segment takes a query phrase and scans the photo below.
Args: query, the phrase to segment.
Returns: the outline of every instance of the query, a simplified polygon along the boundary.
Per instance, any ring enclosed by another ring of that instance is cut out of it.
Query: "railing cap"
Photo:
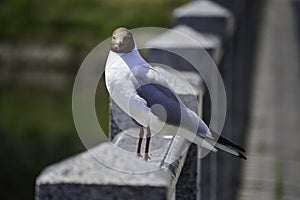
[[[201,33],[188,26],[184,25],[178,25],[171,29],[173,31],[169,31],[158,36],[146,44],[154,48],[156,47],[161,48],[197,48],[201,49],[202,48],[204,49],[219,48],[221,43],[220,38],[215,35],[206,33]]]
[[[173,11],[173,13],[174,17],[178,18],[179,17],[187,17],[206,16],[219,16],[232,17],[232,16],[231,12],[227,9],[211,1],[203,0],[199,0],[197,1],[193,1],[178,8]]]
[[[142,160],[137,159],[133,153],[124,151],[118,147],[111,143],[104,143],[88,151],[46,168],[37,179],[37,185],[39,186],[45,184],[82,184],[80,185],[91,184],[102,185],[145,186],[149,185],[157,187],[168,187],[171,180],[171,173],[164,170],[158,169],[158,167],[153,166]],[[150,172],[141,173],[141,170]]]

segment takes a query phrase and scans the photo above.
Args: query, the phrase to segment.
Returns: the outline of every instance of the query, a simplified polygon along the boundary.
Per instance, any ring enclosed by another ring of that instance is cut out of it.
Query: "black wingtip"
[[[246,150],[240,146],[236,144],[235,144],[229,140],[221,136],[220,136],[218,140],[218,143],[226,145],[233,147],[238,150],[242,152],[246,153]]]
[[[239,154],[238,157],[242,159],[247,160],[246,156],[239,152],[237,153]]]
[[[218,138],[218,143],[225,145],[227,145],[233,147],[238,150],[244,153],[246,153],[246,150],[242,147],[236,144],[222,136],[217,134],[217,133],[210,129],[210,130],[213,134],[213,137]]]
[[[238,145],[235,145],[235,148],[245,153],[246,153],[246,150],[242,147]]]

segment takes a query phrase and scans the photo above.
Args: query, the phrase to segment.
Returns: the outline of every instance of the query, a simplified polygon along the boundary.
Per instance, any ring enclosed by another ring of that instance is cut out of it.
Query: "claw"
[[[145,153],[144,158],[145,161],[151,160],[151,158],[148,153]]]
[[[143,157],[140,153],[136,153],[136,156],[139,158],[143,158]]]

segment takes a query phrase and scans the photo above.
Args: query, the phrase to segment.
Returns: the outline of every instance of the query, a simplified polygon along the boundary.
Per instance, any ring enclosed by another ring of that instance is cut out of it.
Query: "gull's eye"
[[[112,36],[112,39],[115,40],[116,39],[115,36]]]

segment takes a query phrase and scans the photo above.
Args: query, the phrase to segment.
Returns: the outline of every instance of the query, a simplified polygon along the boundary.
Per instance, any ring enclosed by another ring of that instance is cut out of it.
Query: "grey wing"
[[[139,88],[137,90],[138,95],[142,97],[147,103],[147,105],[155,115],[159,117],[160,120],[164,121],[169,124],[177,126],[182,126],[185,128],[194,130],[194,128],[190,128],[197,126],[197,133],[204,136],[208,135],[210,136],[209,130],[206,124],[200,119],[198,115],[184,105],[179,98],[172,88],[168,85],[167,81],[155,70],[151,68],[145,73],[139,73],[144,76],[139,77],[146,83]],[[153,109],[157,107],[153,105],[159,105],[163,107],[164,111],[160,109]]]
[[[151,108],[151,112],[158,116],[160,120],[172,125],[178,126],[180,125],[181,117],[181,105],[173,92],[167,88],[164,87],[160,85],[151,83],[152,84],[145,84],[138,88],[137,90],[137,94],[147,102],[147,107]],[[158,105],[162,107],[159,107],[154,105]]]

